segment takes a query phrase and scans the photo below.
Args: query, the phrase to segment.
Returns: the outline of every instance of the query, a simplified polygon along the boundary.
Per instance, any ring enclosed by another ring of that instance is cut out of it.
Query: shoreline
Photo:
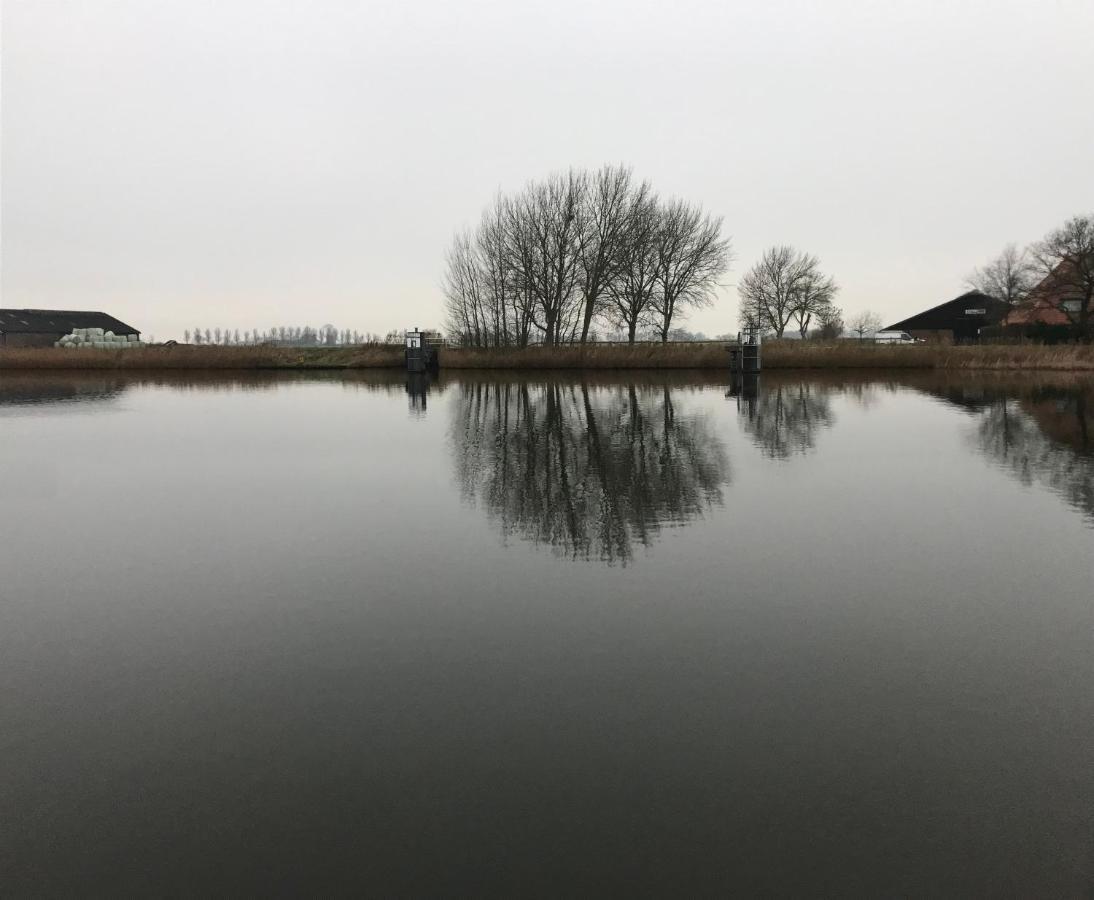
[[[0,348],[0,372],[46,370],[90,371],[207,370],[306,370],[403,369],[404,355],[401,346],[376,346],[315,348],[240,347],[182,345],[131,350],[76,350],[61,348]],[[877,369],[1051,371],[1094,371],[1094,345],[987,345],[955,346],[935,344],[908,346],[847,342],[771,341],[764,345],[763,370],[793,369],[848,370]],[[666,344],[600,344],[488,349],[440,349],[440,366],[450,370],[675,369],[728,370],[728,355],[724,342]]]

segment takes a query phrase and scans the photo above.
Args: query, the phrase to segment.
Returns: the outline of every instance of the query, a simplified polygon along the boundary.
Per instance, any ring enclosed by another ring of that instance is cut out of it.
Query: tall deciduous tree
[[[854,316],[849,323],[851,331],[858,335],[858,337],[861,341],[867,334],[872,334],[878,331],[881,327],[881,319],[879,315],[874,312],[868,310],[859,313]]]
[[[802,338],[806,337],[814,317],[820,318],[832,304],[838,288],[833,278],[822,273],[819,267],[819,261],[815,256],[803,255],[798,259],[795,281],[796,301],[793,308],[792,317],[798,325],[799,333]]]
[[[1036,270],[1028,251],[1020,248],[1012,243],[1004,247],[1001,253],[983,267],[975,269],[966,281],[969,286],[976,290],[1014,306],[1025,300],[1036,281]]]
[[[619,271],[611,283],[608,292],[611,303],[610,318],[615,325],[626,330],[628,343],[634,343],[638,327],[645,319],[657,286],[659,272],[658,239],[659,218],[656,197],[637,194],[633,197],[628,216],[629,227],[620,252]]]
[[[573,170],[531,183],[515,196],[498,196],[475,230],[457,234],[448,252],[442,284],[449,333],[472,346],[524,345],[535,339],[548,343],[596,338],[595,323],[621,324],[633,339],[639,327],[651,326],[665,340],[687,307],[709,304],[718,277],[729,263],[729,242],[720,236],[721,220],[704,216],[699,208],[677,201],[662,208],[648,182],[636,182],[629,167],[607,166],[592,174]]]
[[[676,199],[662,206],[658,211],[655,237],[657,260],[657,289],[651,300],[651,323],[663,343],[667,341],[675,318],[686,307],[700,307],[710,305],[718,279],[728,268],[730,261],[729,240],[721,237],[722,219],[705,216],[699,206]]]
[[[606,296],[619,269],[629,226],[629,215],[633,209],[632,195],[647,196],[651,193],[648,183],[644,182],[635,188],[631,169],[623,166],[604,166],[592,178],[587,197],[587,211],[583,218],[585,229],[581,242],[580,257],[580,275],[583,306],[581,342],[587,342],[594,317],[604,309]]]
[[[741,300],[740,317],[743,325],[773,332],[781,338],[792,320],[797,320],[801,335],[805,335],[813,318],[832,300],[838,290],[835,282],[820,271],[819,262],[815,256],[799,252],[788,244],[770,247],[755,265],[744,275],[738,288]]]

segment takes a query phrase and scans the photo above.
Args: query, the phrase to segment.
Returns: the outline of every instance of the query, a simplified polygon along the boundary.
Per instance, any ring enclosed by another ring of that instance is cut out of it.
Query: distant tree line
[[[642,329],[667,342],[689,309],[710,305],[719,278],[728,268],[731,257],[729,240],[721,235],[722,220],[681,199],[661,199],[647,181],[636,181],[629,167],[607,165],[594,173],[572,169],[531,183],[515,195],[499,194],[476,227],[457,234],[448,252],[443,280],[448,335],[475,347],[519,346],[595,340],[599,327],[617,332],[633,343]]]
[[[394,332],[383,338],[377,334],[346,329],[339,329],[332,325],[325,325],[319,328],[307,326],[278,326],[264,330],[258,329],[247,330],[212,328],[197,328],[184,331],[184,342],[200,345],[223,345],[228,346],[270,344],[293,346],[346,346],[387,342],[401,342],[401,336]]]

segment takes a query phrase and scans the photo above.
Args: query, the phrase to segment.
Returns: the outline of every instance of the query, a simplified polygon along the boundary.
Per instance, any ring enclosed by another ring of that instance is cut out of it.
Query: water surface
[[[1094,394],[1083,380],[893,374],[846,378],[767,373],[756,386],[688,373],[451,376],[409,383],[399,372],[323,377],[80,377],[40,374],[0,374],[0,749],[0,874],[9,894],[369,892],[377,894],[800,893],[1089,895],[1094,880]]]

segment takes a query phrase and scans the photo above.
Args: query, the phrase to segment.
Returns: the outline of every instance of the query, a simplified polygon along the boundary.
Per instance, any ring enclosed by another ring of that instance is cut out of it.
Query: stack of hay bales
[[[84,328],[74,330],[55,343],[55,347],[64,347],[74,349],[99,349],[116,350],[148,347],[147,342],[140,341],[136,335],[116,335],[111,331],[105,331],[101,328]]]

